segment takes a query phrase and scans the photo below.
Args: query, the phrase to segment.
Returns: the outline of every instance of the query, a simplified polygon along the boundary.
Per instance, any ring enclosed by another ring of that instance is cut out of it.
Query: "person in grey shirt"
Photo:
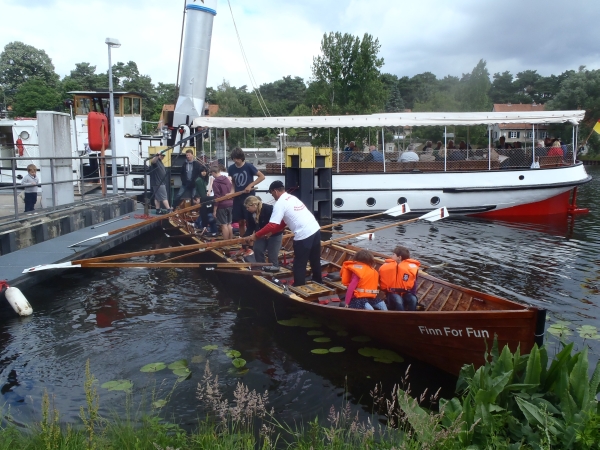
[[[150,174],[150,183],[157,214],[164,214],[172,211],[169,205],[166,187],[166,169],[162,161],[165,156],[162,152],[155,154],[151,161]],[[161,203],[165,207],[161,209]]]
[[[417,153],[414,150],[415,147],[414,144],[409,144],[406,151],[401,154],[398,161],[401,162],[406,162],[419,161],[419,157]]]

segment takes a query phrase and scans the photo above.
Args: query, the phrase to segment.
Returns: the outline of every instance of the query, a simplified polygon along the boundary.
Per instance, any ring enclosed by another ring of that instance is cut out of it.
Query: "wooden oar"
[[[68,246],[69,248],[77,246],[85,242],[96,239],[113,235],[143,226],[172,217],[176,216],[199,209],[203,204],[213,202],[219,202],[231,199],[240,195],[244,194],[244,192],[240,191],[223,196],[216,199],[188,207],[188,208],[179,209],[170,213],[162,215],[136,223],[114,230],[89,238]]]
[[[168,253],[174,253],[197,250],[205,250],[239,244],[245,242],[245,238],[235,238],[233,239],[225,240],[202,243],[178,246],[180,247],[170,247],[159,249],[143,251],[93,258],[83,260],[73,261],[74,264],[79,264],[82,262],[102,262],[111,261],[142,256],[149,256]]]
[[[334,223],[320,227],[321,231],[337,226],[357,221],[360,221],[384,215],[390,215],[396,217],[410,212],[411,211],[407,203],[391,208],[383,212],[357,218]]]
[[[327,241],[323,241],[321,245],[326,245],[348,239],[356,237],[363,235],[367,233],[371,233],[396,226],[402,225],[418,221],[419,220],[426,220],[431,222],[443,219],[449,216],[448,210],[444,207],[432,211],[416,218],[394,223],[380,227],[369,230],[362,231],[354,234],[347,235]]]
[[[112,263],[84,262],[78,263],[74,261],[66,263],[50,264],[37,266],[24,270],[23,273],[38,272],[44,270],[74,268],[195,268],[207,270],[240,268],[270,266],[273,264],[267,263],[178,263],[168,263],[164,262],[150,263],[137,262],[119,263]]]

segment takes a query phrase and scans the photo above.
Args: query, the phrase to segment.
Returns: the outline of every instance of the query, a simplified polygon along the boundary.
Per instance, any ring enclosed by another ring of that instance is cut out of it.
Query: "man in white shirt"
[[[282,231],[287,225],[294,234],[294,240],[293,244],[294,254],[293,272],[294,276],[294,286],[300,286],[306,284],[306,273],[307,263],[310,262],[313,281],[320,283],[322,282],[320,259],[321,249],[321,240],[320,227],[314,216],[298,198],[286,192],[283,183],[275,180],[269,187],[269,191],[276,201],[270,219],[269,224],[247,238],[249,242],[267,235]]]

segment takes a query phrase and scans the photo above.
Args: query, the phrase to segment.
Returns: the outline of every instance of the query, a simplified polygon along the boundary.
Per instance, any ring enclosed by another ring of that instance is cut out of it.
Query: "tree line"
[[[586,109],[586,114],[579,134],[583,140],[600,117],[600,70],[589,70],[582,66],[577,71],[568,70],[558,75],[542,76],[535,70],[526,70],[513,75],[509,70],[490,75],[485,60],[480,60],[473,69],[459,77],[450,75],[440,78],[429,71],[409,77],[382,72],[384,61],[380,54],[380,42],[370,34],[359,37],[347,33],[331,32],[322,37],[320,53],[313,58],[311,77],[307,81],[297,76],[287,76],[254,89],[245,86],[235,87],[225,80],[215,88],[207,88],[207,102],[219,105],[219,116],[265,116],[367,114],[383,112],[401,112],[407,109],[419,112],[442,112],[490,111],[494,103],[544,103],[547,110]],[[45,51],[19,42],[13,42],[6,45],[0,56],[0,102],[11,106],[13,116],[35,116],[36,110],[64,110],[63,101],[68,98],[68,91],[106,89],[108,85],[108,74],[85,62],[77,63],[72,71],[61,80]],[[137,92],[143,96],[143,120],[157,120],[163,105],[175,103],[177,93],[175,83],[153,83],[150,76],[141,74],[135,62],[117,63],[113,66],[113,82],[115,89]],[[420,127],[413,135],[436,139],[444,132],[438,127]],[[376,130],[343,130],[344,139],[358,139]],[[485,127],[471,127],[471,140],[487,140]],[[600,140],[593,133],[589,143],[593,151],[600,151]],[[565,133],[561,126],[554,126],[551,132]],[[261,137],[270,134],[263,131]]]

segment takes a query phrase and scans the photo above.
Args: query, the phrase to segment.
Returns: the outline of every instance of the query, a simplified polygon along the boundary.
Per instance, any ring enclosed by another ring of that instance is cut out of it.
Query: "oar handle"
[[[245,193],[241,191],[239,192],[231,193],[213,200],[212,200],[188,207],[188,208],[179,209],[170,213],[146,220],[145,221],[133,224],[108,232],[109,235],[113,235],[149,224],[159,221],[185,213],[193,211],[198,209],[204,204],[212,202],[219,202],[231,199]]]

